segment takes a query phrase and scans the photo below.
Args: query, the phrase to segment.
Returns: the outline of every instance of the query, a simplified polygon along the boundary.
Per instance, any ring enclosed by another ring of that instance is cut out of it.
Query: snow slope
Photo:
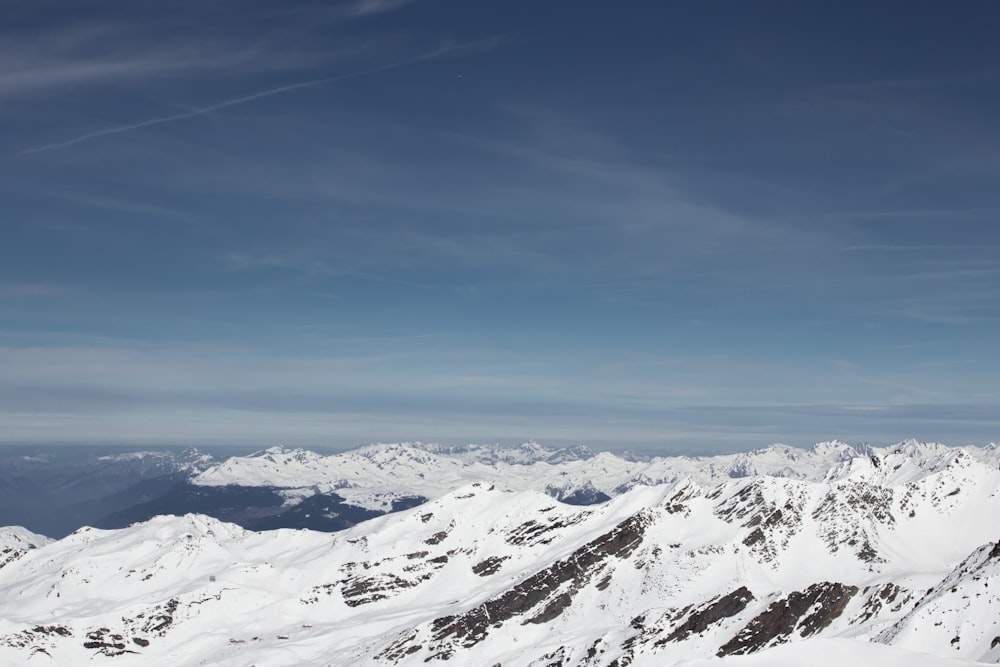
[[[724,464],[659,485],[636,485],[600,505],[577,507],[560,503],[536,490],[511,491],[487,480],[462,485],[416,508],[377,518],[336,534],[283,530],[255,533],[199,515],[161,517],[120,530],[83,529],[61,540],[39,545],[0,569],[0,664],[75,665],[108,659],[116,665],[430,665],[576,666],[864,664],[917,665],[997,664],[1000,659],[1000,546],[1000,470],[981,452],[914,445],[914,451],[849,452],[835,445],[809,455],[776,449],[740,460],[745,469],[779,465],[784,477],[723,475]],[[503,471],[503,466],[567,465],[599,459],[602,455],[555,464],[461,461],[412,447],[415,475],[440,464],[446,472],[477,466]],[[264,463],[330,471],[326,458],[276,451]],[[367,458],[373,470],[390,468],[400,451],[389,459]]]

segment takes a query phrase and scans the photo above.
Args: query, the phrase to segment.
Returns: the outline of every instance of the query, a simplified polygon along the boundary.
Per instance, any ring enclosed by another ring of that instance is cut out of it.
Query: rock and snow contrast
[[[331,533],[286,529],[256,532],[201,515],[161,516],[113,531],[85,527],[56,542],[14,527],[0,529],[0,594],[0,664],[231,665],[501,665],[508,667],[591,665],[600,667],[808,665],[959,665],[1000,663],[1000,477],[997,446],[955,448],[909,442],[884,449],[829,443],[805,450],[779,446],[735,456],[638,460],[577,450],[373,446],[331,457],[278,449],[212,466],[193,479],[199,484],[279,487],[295,498],[332,489],[370,507],[416,493],[432,500]],[[584,507],[553,498],[580,489],[610,498]]]

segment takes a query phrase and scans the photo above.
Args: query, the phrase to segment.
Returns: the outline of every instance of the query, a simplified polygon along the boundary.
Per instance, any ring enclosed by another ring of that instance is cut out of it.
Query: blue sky
[[[887,444],[909,437],[960,444],[1000,441],[1000,123],[1000,8],[994,2],[659,2],[384,0],[337,2],[41,2],[4,2],[0,52],[0,442],[348,446],[373,441],[538,442],[668,452],[734,451],[780,442],[804,446],[831,438]]]

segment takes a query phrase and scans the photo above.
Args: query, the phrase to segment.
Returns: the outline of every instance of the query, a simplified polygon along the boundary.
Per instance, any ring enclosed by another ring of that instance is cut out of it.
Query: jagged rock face
[[[806,591],[796,591],[770,604],[766,610],[755,617],[729,641],[719,648],[717,656],[752,653],[770,645],[787,641],[790,635],[797,631],[800,637],[807,637],[821,631],[840,615],[849,601],[858,591],[857,587],[834,583],[824,582],[810,586]]]
[[[779,485],[782,493],[776,495],[766,482],[752,482],[745,485],[738,491],[718,504],[715,510],[716,516],[730,523],[737,523],[747,531],[741,542],[761,561],[773,562],[781,551],[787,547],[791,538],[798,533],[802,525],[806,486],[793,484]]]
[[[597,506],[573,507],[536,492],[507,493],[491,483],[473,483],[414,508],[372,520],[332,535],[296,529],[256,533],[201,516],[162,517],[118,531],[82,530],[62,540],[36,545],[0,568],[0,591],[7,603],[0,624],[0,664],[22,664],[33,655],[59,666],[108,659],[119,665],[210,664],[426,665],[445,661],[459,665],[639,667],[779,650],[775,646],[849,637],[873,637],[897,651],[913,650],[963,659],[997,661],[997,610],[1000,606],[1000,551],[996,523],[983,519],[1000,513],[1000,470],[954,456],[933,472],[915,481],[886,486],[866,478],[727,477],[720,484],[702,485],[689,480],[659,487],[639,487]]]
[[[543,624],[557,617],[571,604],[576,593],[595,578],[609,559],[624,558],[631,554],[642,541],[645,521],[640,514],[626,520],[607,533],[578,549],[568,556],[526,579],[502,594],[459,616],[447,616],[436,619],[431,625],[431,635],[428,643],[429,659],[445,660],[454,656],[457,646],[470,647],[484,640],[492,628],[501,626],[515,618],[522,618],[522,623]],[[403,650],[409,655],[413,644],[405,647],[397,643],[388,650],[393,653]]]
[[[850,549],[861,560],[868,563],[885,562],[874,545],[875,537],[883,527],[891,528],[895,521],[892,512],[893,490],[863,482],[837,484],[814,510],[812,516],[822,527],[822,537],[831,551],[835,551],[842,547]]]
[[[674,627],[670,634],[656,643],[675,642],[684,640],[692,634],[700,634],[723,619],[732,617],[743,611],[754,598],[754,596],[745,585],[730,593],[712,600],[702,608],[691,612],[682,623]]]

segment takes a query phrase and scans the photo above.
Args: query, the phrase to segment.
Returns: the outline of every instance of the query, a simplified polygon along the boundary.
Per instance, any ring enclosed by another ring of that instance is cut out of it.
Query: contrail
[[[211,105],[176,114],[152,118],[133,123],[106,128],[87,133],[65,141],[37,146],[20,151],[20,155],[30,154],[64,149],[93,139],[208,114],[226,108],[250,102],[259,99],[285,93],[296,90],[359,77],[438,57],[456,49],[468,48],[468,44],[455,47],[444,47],[418,56],[356,72],[293,83],[230,99]]]

